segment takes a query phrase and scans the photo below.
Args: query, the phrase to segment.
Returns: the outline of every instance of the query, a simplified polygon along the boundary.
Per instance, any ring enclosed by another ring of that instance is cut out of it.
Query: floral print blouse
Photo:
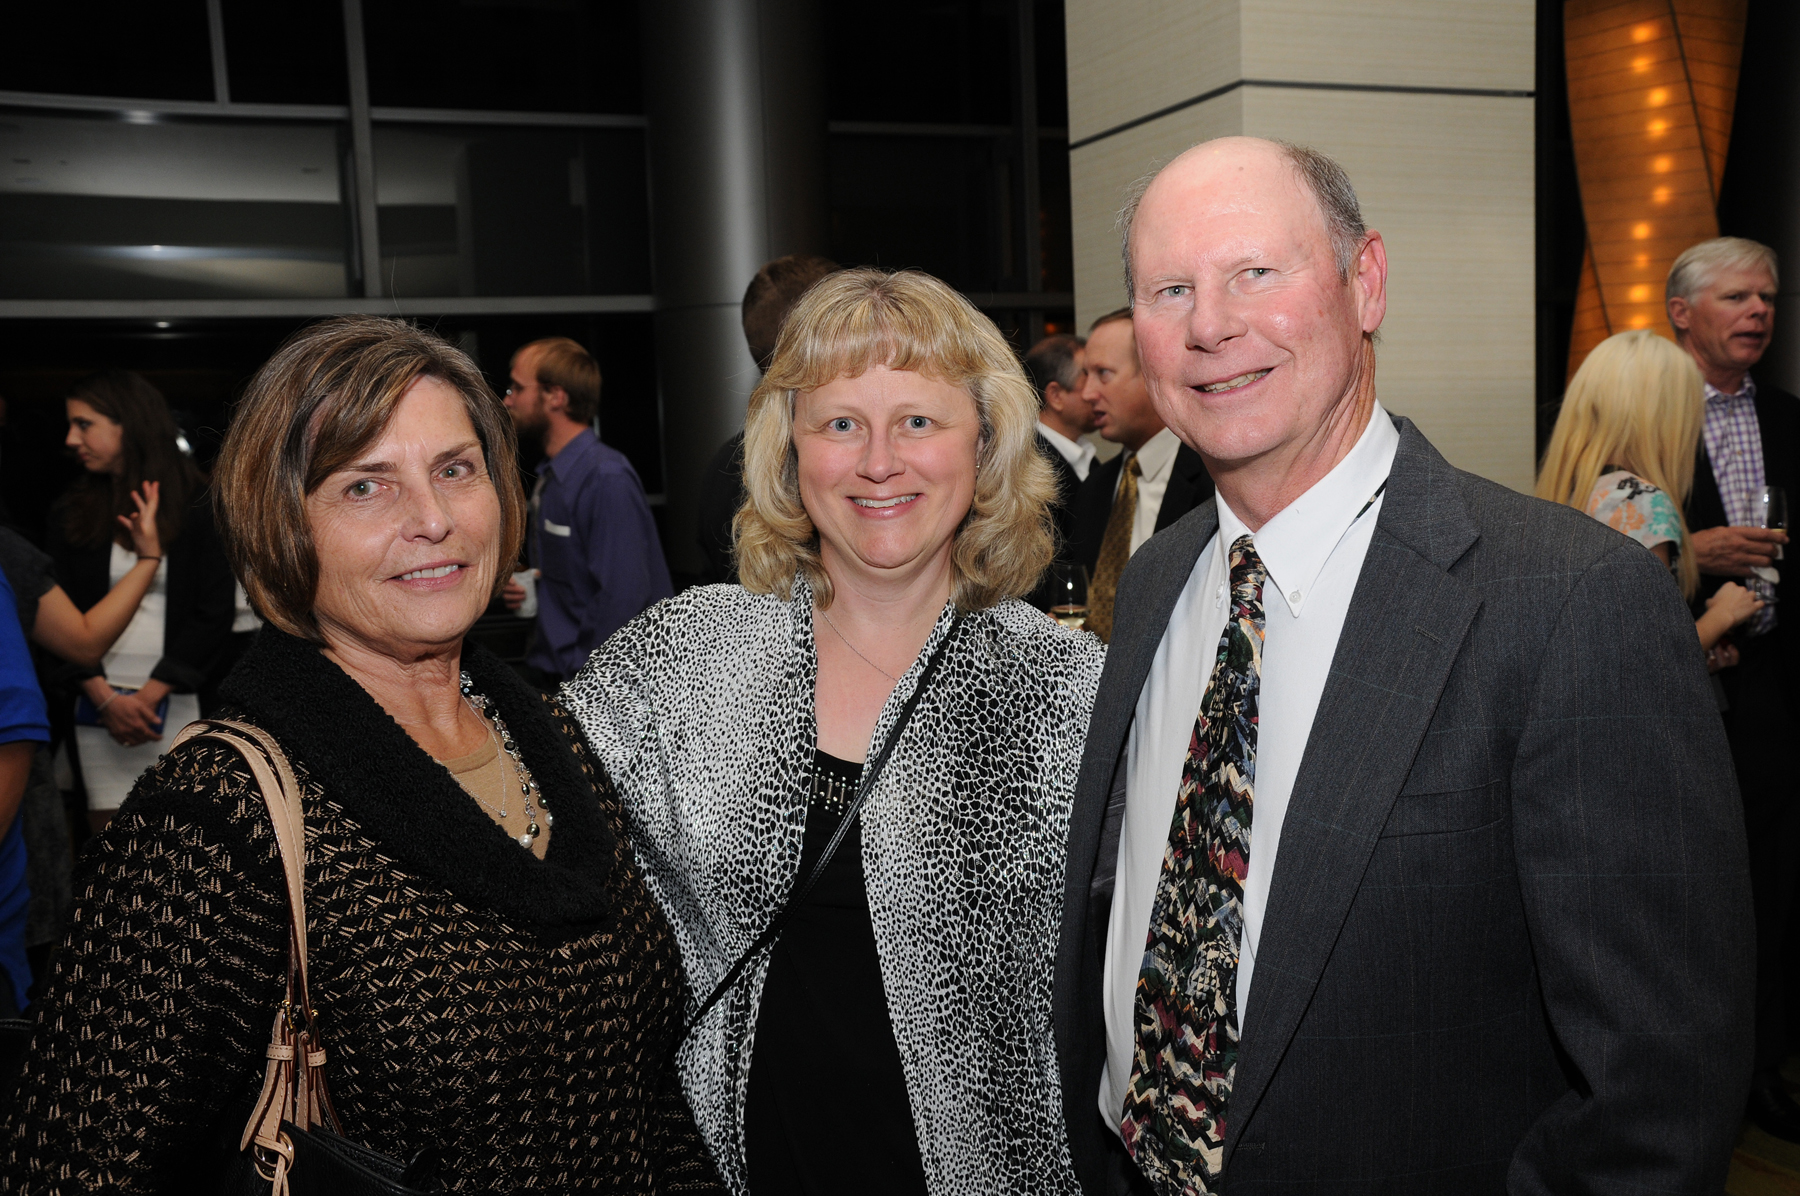
[[[1678,555],[1681,547],[1681,526],[1677,508],[1668,493],[1626,470],[1615,470],[1599,478],[1586,504],[1586,513],[1649,548],[1665,543],[1671,544],[1673,553]]]

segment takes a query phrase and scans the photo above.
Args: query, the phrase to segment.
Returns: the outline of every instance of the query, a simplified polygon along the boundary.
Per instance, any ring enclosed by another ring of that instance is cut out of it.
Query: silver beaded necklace
[[[471,707],[489,723],[501,746],[512,762],[520,786],[528,828],[515,841],[528,851],[542,832],[542,828],[552,826],[554,820],[531,773],[498,710],[486,696],[475,691],[470,675],[464,670],[459,677],[462,694]],[[478,803],[491,811],[493,807],[477,798]],[[507,817],[504,800],[499,816]]]

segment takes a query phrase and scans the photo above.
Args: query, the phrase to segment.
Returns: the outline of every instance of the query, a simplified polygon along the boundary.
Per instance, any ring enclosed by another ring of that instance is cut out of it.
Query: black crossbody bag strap
[[[959,613],[921,673],[915,688],[900,711],[888,738],[873,760],[866,764],[855,795],[836,830],[809,874],[789,895],[767,927],[734,963],[693,1016],[681,1027],[667,1054],[670,1061],[693,1030],[725,995],[759,954],[772,944],[816,885],[857,819],[860,811],[933,679],[965,617]]]

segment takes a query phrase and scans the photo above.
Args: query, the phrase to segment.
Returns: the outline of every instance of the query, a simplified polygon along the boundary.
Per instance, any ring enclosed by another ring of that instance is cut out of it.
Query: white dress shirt
[[[1138,497],[1131,534],[1130,551],[1133,555],[1155,532],[1157,519],[1172,471],[1173,462],[1180,448],[1180,441],[1166,426],[1138,450],[1137,458],[1141,473],[1138,485]],[[1121,468],[1120,483],[1125,475]]]
[[[1389,474],[1400,436],[1379,403],[1368,426],[1348,455],[1324,477],[1252,536],[1267,573],[1263,589],[1265,615],[1249,867],[1242,900],[1243,932],[1236,986],[1239,1027],[1246,1025],[1256,955],[1286,808],[1338,640],[1377,520],[1382,501],[1369,501]],[[1134,998],[1186,754],[1228,614],[1229,545],[1249,530],[1220,497],[1219,530],[1200,555],[1179,597],[1139,698],[1127,751],[1127,794],[1106,950],[1103,994],[1108,1056],[1097,1100],[1105,1122],[1118,1132],[1135,1051]]]
[[[1037,426],[1037,432],[1068,462],[1080,481],[1085,481],[1096,456],[1096,448],[1084,441],[1072,440],[1040,421]]]

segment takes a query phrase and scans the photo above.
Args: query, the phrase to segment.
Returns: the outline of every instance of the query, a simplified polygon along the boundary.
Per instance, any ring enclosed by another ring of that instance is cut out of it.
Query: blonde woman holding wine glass
[[[1690,604],[1699,590],[1699,569],[1683,513],[1691,490],[1703,416],[1703,382],[1690,356],[1660,336],[1641,330],[1614,335],[1595,347],[1572,378],[1538,478],[1537,496],[1580,509],[1644,545],[1669,567]],[[1737,653],[1725,636],[1765,606],[1761,598],[1737,582],[1726,582],[1706,598],[1695,628],[1711,672],[1734,664]]]
[[[696,588],[649,610],[610,639],[562,693],[619,789],[639,859],[681,942],[695,1017],[676,1058],[696,1119],[728,1186],[736,1193],[1080,1192],[1070,1165],[1049,1011],[1071,798],[1105,649],[1092,635],[1062,627],[1022,601],[1051,561],[1052,473],[1034,447],[1037,398],[995,326],[940,280],[918,273],[852,269],[819,281],[790,314],[746,420],[746,502],[734,521],[740,585]]]

